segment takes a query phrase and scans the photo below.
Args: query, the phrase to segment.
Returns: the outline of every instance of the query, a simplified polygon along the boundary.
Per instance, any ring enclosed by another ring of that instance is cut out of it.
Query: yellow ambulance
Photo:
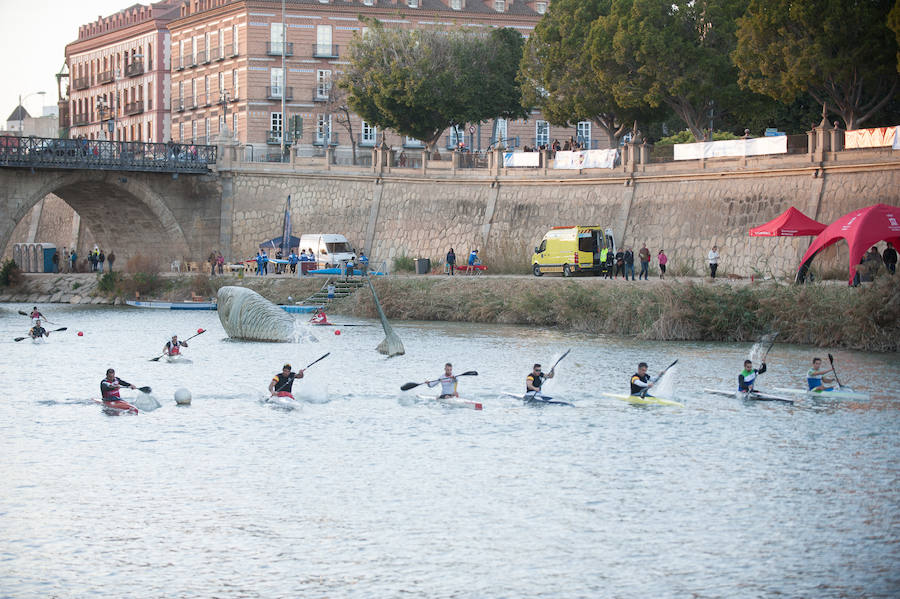
[[[534,248],[532,259],[533,276],[541,276],[545,273],[559,273],[567,277],[577,273],[587,273],[595,275],[603,274],[607,265],[601,264],[600,257],[602,249],[606,247],[613,256],[616,252],[612,229],[598,226],[556,226],[546,233],[538,246]]]

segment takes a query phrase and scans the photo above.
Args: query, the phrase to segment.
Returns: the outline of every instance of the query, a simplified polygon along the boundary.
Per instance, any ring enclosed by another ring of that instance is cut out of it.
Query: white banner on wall
[[[540,167],[540,153],[536,152],[504,152],[504,167]]]
[[[898,148],[896,137],[897,126],[891,127],[883,127],[853,130],[849,130],[845,132],[845,138],[844,149],[852,149],[886,147]]]
[[[683,144],[675,144],[674,149],[674,160],[686,160],[706,158],[761,155],[787,153],[787,136],[778,136],[776,137],[763,137],[757,138]]]
[[[900,149],[900,126],[896,126],[898,127],[895,127],[895,132],[893,144],[892,149]]]
[[[560,169],[614,168],[618,151],[615,149],[605,149],[603,150],[569,151],[560,151],[556,153],[553,168]]]

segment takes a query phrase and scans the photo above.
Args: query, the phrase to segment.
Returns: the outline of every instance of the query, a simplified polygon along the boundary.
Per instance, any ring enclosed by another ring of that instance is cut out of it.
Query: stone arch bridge
[[[216,164],[216,148],[118,142],[5,138],[0,137],[0,248],[6,247],[17,224],[48,194],[55,194],[66,202],[90,229],[101,247],[114,249],[122,264],[137,253],[157,257],[163,260],[204,255],[219,244],[222,194],[217,175],[209,169]]]

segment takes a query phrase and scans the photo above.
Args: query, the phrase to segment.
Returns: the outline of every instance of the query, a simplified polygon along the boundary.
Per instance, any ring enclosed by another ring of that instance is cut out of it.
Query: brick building
[[[389,25],[414,28],[465,26],[511,27],[528,37],[549,3],[543,0],[286,0],[283,21],[281,0],[186,0],[180,4],[180,15],[169,24],[172,43],[172,140],[212,144],[226,119],[247,157],[255,160],[280,159],[282,138],[301,155],[312,155],[332,144],[340,161],[350,160],[350,133],[339,123],[328,102],[333,82],[348,63],[347,50],[353,35],[364,30],[359,17],[376,18]],[[533,145],[578,135],[596,147],[596,140],[591,140],[590,123],[580,124],[577,130],[551,127],[535,112],[529,120],[505,122],[499,120],[466,126],[459,133],[448,131],[438,149],[454,147],[461,140],[470,148],[486,150],[497,139],[508,139],[507,145]],[[422,148],[421,142],[377,130],[353,115],[350,120],[354,139],[362,149],[384,140],[393,147]]]
[[[170,65],[171,53],[168,22],[179,15],[179,1],[166,0],[148,5],[136,4],[115,14],[79,27],[78,39],[65,47],[66,63],[69,75],[68,106],[68,136],[72,138],[82,136],[91,139],[112,139],[130,141],[162,142],[169,139],[171,127],[170,99]]]

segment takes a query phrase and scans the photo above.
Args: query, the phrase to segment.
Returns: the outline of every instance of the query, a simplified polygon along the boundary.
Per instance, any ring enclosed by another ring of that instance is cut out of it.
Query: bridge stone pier
[[[6,247],[16,226],[42,198],[49,194],[56,194],[75,210],[102,248],[115,251],[119,263],[123,266],[130,257],[138,254],[160,258],[161,263],[182,258],[193,259],[208,254],[210,250],[219,247],[222,191],[216,174],[187,174],[112,170],[1,168],[0,173],[0,248]]]

